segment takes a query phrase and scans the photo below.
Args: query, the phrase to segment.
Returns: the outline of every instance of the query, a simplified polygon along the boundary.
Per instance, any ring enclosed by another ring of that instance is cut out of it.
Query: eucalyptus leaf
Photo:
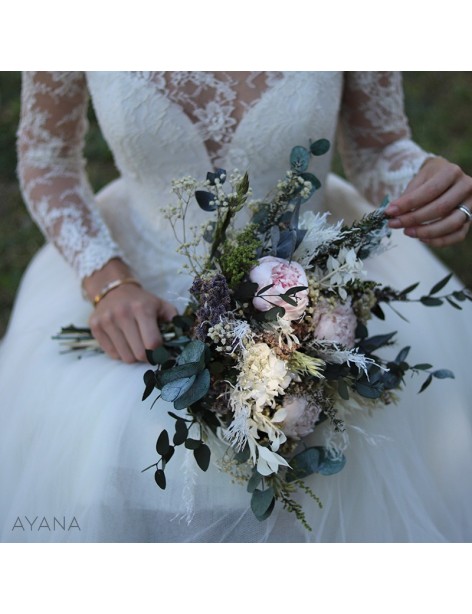
[[[183,378],[187,378],[197,374],[201,371],[204,365],[200,362],[192,362],[190,363],[182,364],[171,368],[159,371],[157,375],[157,380],[160,387]]]
[[[362,396],[366,398],[375,399],[379,398],[382,393],[382,389],[376,386],[370,386],[369,384],[358,381],[355,384],[356,391]]]
[[[458,304],[453,301],[450,297],[447,296],[445,297],[448,303],[453,307],[459,310],[462,310],[462,307]]]
[[[261,321],[269,322],[277,320],[277,317],[283,317],[285,313],[285,309],[279,306],[275,306],[270,309],[264,312],[262,311],[258,312],[255,317],[256,320]]]
[[[382,379],[382,383],[385,389],[389,390],[398,388],[401,382],[402,378],[400,374],[390,371],[383,374]]]
[[[272,248],[273,255],[276,255],[277,251],[277,246],[279,245],[280,239],[280,230],[278,226],[274,225],[270,227],[270,236]]]
[[[426,296],[424,296],[420,298],[421,303],[426,306],[439,306],[443,304],[443,303],[442,299],[434,297]]]
[[[193,439],[191,438],[187,438],[185,442],[185,448],[189,449],[190,450],[195,450],[197,449],[201,446],[203,442],[200,440]]]
[[[199,373],[195,380],[185,393],[180,395],[174,402],[175,409],[183,409],[188,407],[202,398],[207,394],[210,386],[210,373],[208,369],[204,369],[201,373]]]
[[[361,322],[358,321],[355,333],[355,337],[358,339],[364,339],[368,337],[368,330],[366,326]]]
[[[445,287],[451,278],[453,274],[454,273],[450,273],[444,278],[432,287],[432,288],[429,293],[429,295],[431,295],[435,294]]]
[[[305,229],[298,229],[296,230],[297,236],[295,248],[296,250],[302,242],[304,238],[307,233],[307,230]]]
[[[170,354],[166,348],[161,346],[153,350],[146,350],[146,355],[148,362],[152,365],[162,364],[166,362],[170,358]]]
[[[454,373],[451,371],[447,369],[440,369],[432,372],[433,377],[440,379],[451,378],[451,379],[455,379]]]
[[[143,378],[145,385],[145,390],[142,397],[143,401],[150,395],[155,388],[156,380],[154,371],[148,369],[144,374]]]
[[[465,301],[467,297],[465,293],[462,291],[455,291],[452,293],[455,299],[462,302],[463,301]]]
[[[279,297],[285,302],[292,306],[296,306],[295,307],[298,305],[297,300],[289,296],[285,293],[286,294],[280,294]]]
[[[288,229],[280,233],[280,239],[276,247],[276,256],[286,260],[290,260],[295,249],[296,244],[297,240],[297,231],[294,229]]]
[[[210,185],[215,185],[215,180],[218,179],[221,184],[224,184],[226,179],[226,170],[221,168],[217,168],[214,172],[208,172],[206,178],[209,181]]]
[[[166,454],[162,457],[166,464],[171,459],[175,451],[175,450],[174,446],[170,445],[168,450]]]
[[[188,429],[185,420],[180,418],[176,420],[175,427],[175,433],[173,439],[174,445],[179,445],[183,444],[186,440],[188,435]]]
[[[401,350],[397,356],[395,360],[395,362],[400,363],[404,361],[408,354],[411,348],[410,346],[407,346]]]
[[[293,286],[295,287],[291,287],[285,294],[290,296],[302,291],[307,290],[308,287],[306,286]]]
[[[310,151],[304,147],[300,146],[296,146],[291,150],[290,159],[290,164],[293,171],[300,173],[306,171],[308,167],[310,159]]]
[[[155,480],[157,484],[161,489],[165,490],[166,486],[166,480],[164,471],[161,469],[157,469],[155,473]]]
[[[332,475],[337,473],[342,470],[346,463],[346,457],[343,455],[345,454],[335,455],[329,452],[326,448],[320,447],[320,461],[318,469],[319,474],[327,476]]]
[[[400,292],[400,295],[405,296],[411,292],[419,286],[419,282],[417,282],[409,286]]]
[[[376,365],[372,364],[368,366],[368,380],[371,385],[375,384],[377,382],[381,381],[383,373],[382,369]],[[390,363],[390,365],[396,368],[398,368],[398,366],[394,363]]]
[[[310,447],[295,455],[290,461],[291,470],[290,468],[287,472],[286,477],[287,482],[291,482],[295,480],[304,478],[318,471],[320,460],[320,451],[318,447]]]
[[[167,413],[176,420],[182,420],[185,422],[190,422],[193,420],[189,419],[185,420],[185,419],[180,416],[179,416],[171,411],[168,411]]]
[[[245,445],[245,447],[234,455],[234,459],[239,463],[244,463],[248,461],[250,457],[250,449],[248,445]]]
[[[244,301],[252,299],[255,295],[258,290],[258,284],[251,282],[243,282],[236,288],[235,293],[235,298],[240,301]]]
[[[169,443],[169,438],[167,430],[163,430],[160,434],[157,440],[156,445],[156,450],[159,455],[163,456],[168,452],[170,444]]]
[[[422,392],[431,384],[433,377],[432,375],[429,375],[425,381],[423,383],[419,391],[420,394]]]
[[[206,191],[199,190],[195,192],[195,197],[199,206],[203,210],[207,212],[211,212],[216,210],[217,206],[215,202],[215,196],[213,193]]]
[[[210,448],[206,444],[202,443],[198,448],[194,450],[194,457],[198,465],[202,471],[206,471],[209,466],[211,455]]]
[[[272,510],[275,503],[275,496],[274,489],[271,487],[265,490],[255,490],[252,495],[251,500],[251,508],[254,514],[258,520],[265,520],[270,514]]]
[[[193,340],[185,346],[182,352],[177,359],[177,363],[180,365],[199,362],[201,361],[205,354],[205,345],[202,341],[198,340]]]
[[[310,150],[313,156],[319,156],[323,155],[329,151],[330,147],[330,141],[326,139],[322,138],[322,139],[317,140],[310,145]]]
[[[395,332],[387,334],[373,336],[363,340],[361,344],[362,348],[365,353],[370,353],[374,351],[383,346],[387,345],[395,335],[397,333]]]
[[[262,475],[258,473],[256,469],[255,468],[249,480],[248,479],[247,488],[247,492],[252,493],[254,492],[260,483],[263,477]]]
[[[174,402],[183,395],[192,386],[196,379],[196,375],[189,377],[181,378],[170,382],[164,385],[161,391],[161,395],[163,400],[170,402]],[[176,409],[180,409],[177,406]]]
[[[381,320],[385,320],[385,314],[381,307],[380,307],[379,303],[376,303],[371,309],[371,313]]]
[[[274,286],[273,282],[272,284],[266,286],[257,291],[257,292],[256,296],[260,296],[263,295],[263,294]]]

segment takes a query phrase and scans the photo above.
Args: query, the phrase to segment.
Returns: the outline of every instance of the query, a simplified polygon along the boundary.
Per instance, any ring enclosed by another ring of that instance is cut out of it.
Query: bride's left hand
[[[389,222],[389,226],[394,229],[405,228],[404,233],[411,237],[415,237],[433,247],[444,247],[464,240],[470,228],[471,224],[465,213],[457,208],[462,204],[472,211],[472,178],[463,172],[460,167],[447,161],[443,158],[437,157],[427,160],[399,198],[392,201],[386,210],[386,214],[392,218]]]

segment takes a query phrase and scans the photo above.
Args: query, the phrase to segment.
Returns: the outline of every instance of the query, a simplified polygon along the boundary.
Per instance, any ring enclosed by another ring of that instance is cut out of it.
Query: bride
[[[426,291],[448,272],[425,246],[448,246],[464,239],[471,225],[472,179],[450,162],[425,152],[412,141],[403,109],[401,78],[398,73],[362,72],[223,73],[219,72],[40,72],[23,74],[22,111],[18,142],[20,179],[25,202],[50,242],[33,259],[24,277],[7,333],[0,346],[0,528],[2,541],[171,542],[321,541],[330,542],[462,542],[472,540],[472,487],[466,473],[472,464],[472,389],[468,360],[472,335],[471,310],[431,309],[414,304],[402,306],[408,324],[392,313],[383,326],[398,331],[399,346],[412,345],[413,360],[451,369],[456,379],[437,382],[418,396],[418,381],[409,381],[398,405],[359,418],[351,430],[347,467],[327,480],[316,474],[309,482],[324,504],[322,509],[302,499],[313,532],[308,532],[281,508],[262,524],[251,515],[247,492],[214,466],[206,474],[194,469],[185,451],[169,467],[168,489],[159,491],[150,473],[140,471],[153,462],[156,437],[169,421],[166,404],[141,402],[145,351],[162,343],[158,322],[169,319],[185,306],[190,278],[177,272],[183,263],[161,208],[168,205],[170,180],[187,174],[202,179],[212,167],[248,169],[256,196],[264,196],[286,171],[289,149],[323,137],[337,142],[349,183],[329,174],[330,155],[319,158],[316,172],[324,186],[309,203],[317,211],[330,210],[332,217],[352,221],[389,196],[394,247],[375,260],[368,276],[399,289],[419,280]],[[121,176],[96,196],[87,183],[82,152],[89,95]],[[62,325],[88,323],[105,353],[81,358],[60,354],[51,337]],[[200,223],[197,209],[189,222]]]

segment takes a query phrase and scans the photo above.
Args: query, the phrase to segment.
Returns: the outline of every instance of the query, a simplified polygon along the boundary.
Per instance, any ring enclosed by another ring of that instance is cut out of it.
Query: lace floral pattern
[[[428,156],[413,142],[403,108],[401,77],[398,73],[364,72],[359,73],[201,72],[181,72],[116,73],[44,72],[23,74],[22,113],[18,134],[19,176],[26,204],[44,233],[82,278],[101,268],[111,257],[123,257],[123,243],[115,227],[112,235],[100,212],[87,180],[82,152],[87,123],[86,114],[90,90],[100,122],[128,188],[132,184],[136,194],[131,206],[137,209],[148,201],[152,216],[160,210],[155,206],[157,178],[173,177],[179,168],[191,173],[203,144],[214,164],[225,163],[232,169],[237,161],[260,176],[266,173],[269,185],[286,164],[285,154],[295,142],[307,136],[332,138],[339,113],[339,145],[347,175],[360,191],[375,205],[387,194],[394,197],[400,193]],[[117,210],[108,220],[121,216]],[[320,170],[323,181],[327,167]],[[196,129],[189,130],[188,119]]]
[[[59,72],[23,73],[22,94],[22,114],[18,132],[19,177],[24,197],[32,215],[48,239],[54,244],[82,278],[101,268],[112,257],[123,257],[120,249],[114,242],[96,207],[93,194],[85,173],[85,162],[82,157],[84,137],[87,126],[86,117],[88,98],[84,77],[81,73]]]
[[[351,72],[346,74],[340,121],[339,146],[346,174],[351,181],[368,200],[379,204],[386,194],[393,198],[399,196],[428,156],[418,145],[411,140],[411,134],[407,119],[404,113],[401,73],[395,72]]]
[[[265,91],[273,86],[283,75],[279,72],[215,72],[193,71],[177,71],[169,73],[161,72],[139,73],[155,85],[159,91],[180,106],[197,127],[201,138],[205,143],[211,159],[214,163],[220,157],[226,145],[230,143],[235,129],[247,110],[257,102]]]

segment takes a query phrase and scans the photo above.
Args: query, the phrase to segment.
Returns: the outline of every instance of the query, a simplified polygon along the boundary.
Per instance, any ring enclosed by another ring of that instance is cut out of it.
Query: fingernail
[[[396,219],[391,219],[393,220],[389,220],[388,224],[390,228],[392,228],[396,229],[401,228],[402,225],[400,220]]]
[[[399,214],[400,212],[399,208],[397,206],[393,205],[389,205],[385,211],[386,214],[389,215],[395,216]]]
[[[415,238],[417,235],[417,233],[415,229],[413,228],[409,228],[404,231],[404,234],[410,237]]]

